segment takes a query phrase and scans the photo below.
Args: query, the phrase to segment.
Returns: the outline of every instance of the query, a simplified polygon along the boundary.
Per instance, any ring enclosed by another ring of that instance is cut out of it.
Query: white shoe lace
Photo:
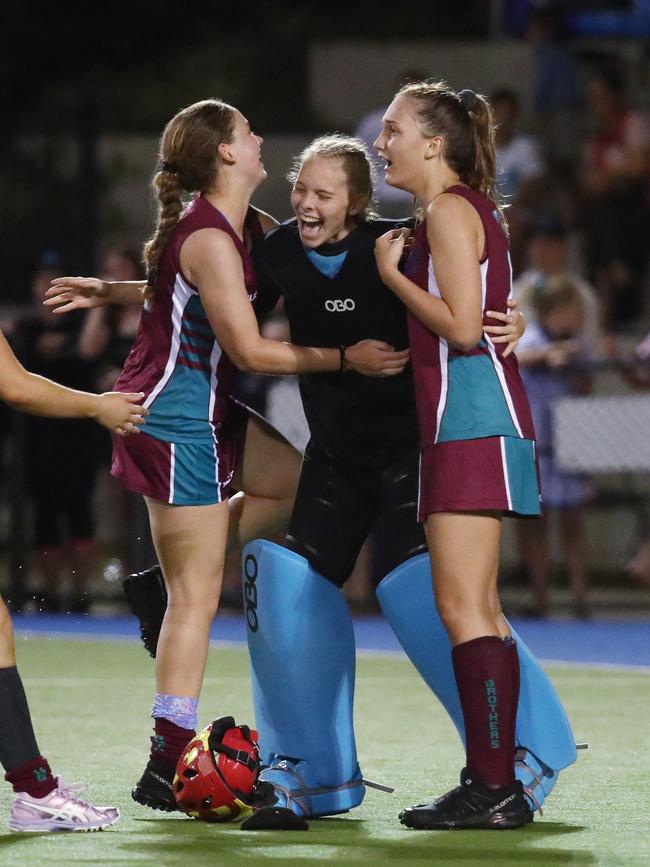
[[[91,809],[101,815],[109,808],[95,805],[84,800],[79,796],[85,792],[89,787],[89,783],[84,781],[78,781],[67,783],[62,777],[58,777],[58,784],[57,791],[59,795],[70,801],[75,805],[83,809]]]

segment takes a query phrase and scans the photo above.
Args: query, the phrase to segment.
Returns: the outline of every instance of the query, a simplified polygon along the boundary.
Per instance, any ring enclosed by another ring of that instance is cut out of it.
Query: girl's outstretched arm
[[[148,411],[140,404],[144,395],[133,393],[117,393],[93,394],[68,388],[26,370],[15,357],[4,336],[0,332],[0,398],[15,409],[36,415],[67,418],[77,417],[94,419],[105,427],[121,435],[138,432],[138,425],[142,424]]]

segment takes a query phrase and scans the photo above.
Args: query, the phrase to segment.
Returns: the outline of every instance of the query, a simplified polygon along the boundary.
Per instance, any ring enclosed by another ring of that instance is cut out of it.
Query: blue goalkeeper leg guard
[[[446,709],[464,743],[464,722],[451,659],[451,646],[435,604],[428,555],[418,555],[401,564],[382,580],[377,589],[377,598],[401,645],[421,676]],[[520,665],[520,692],[516,726],[517,748],[515,766],[516,777],[521,780],[533,809],[539,809],[555,784],[559,772],[576,760],[575,740],[563,706],[550,680],[524,642],[511,630],[517,643]]]
[[[312,568],[304,557],[267,541],[255,540],[243,550],[244,592],[255,716],[263,765],[267,765],[259,779],[273,785],[276,806],[286,807],[306,818],[345,812],[361,803],[366,793],[358,764],[353,726],[353,702],[355,675],[355,645],[351,616],[341,592]]]

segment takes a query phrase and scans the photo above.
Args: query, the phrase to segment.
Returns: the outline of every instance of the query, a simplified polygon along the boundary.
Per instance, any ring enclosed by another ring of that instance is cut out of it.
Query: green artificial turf
[[[220,865],[224,867],[331,864],[458,865],[634,865],[650,865],[649,729],[650,674],[556,666],[549,669],[564,700],[578,740],[588,740],[591,748],[562,776],[542,818],[523,830],[508,832],[416,832],[403,829],[395,818],[401,807],[437,795],[456,784],[463,757],[453,728],[405,660],[388,656],[359,658],[356,708],[358,749],[365,776],[396,787],[395,795],[369,790],[363,805],[347,816],[312,822],[309,832],[240,832],[237,826],[215,826],[148,810],[132,802],[128,792],[145,766],[150,728],[149,711],[153,688],[153,664],[138,644],[79,642],[23,638],[18,640],[19,663],[32,708],[40,746],[57,772],[70,780],[90,780],[89,797],[99,803],[120,805],[122,820],[111,830],[90,834],[23,835],[0,831],[0,865],[8,865]],[[212,650],[200,709],[202,722],[229,713],[242,722],[252,721],[245,650],[218,647]],[[4,784],[0,801],[0,827],[6,828],[12,791]]]

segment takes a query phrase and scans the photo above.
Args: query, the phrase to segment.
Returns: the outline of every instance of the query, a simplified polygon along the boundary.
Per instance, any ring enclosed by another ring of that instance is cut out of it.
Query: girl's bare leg
[[[156,652],[156,686],[159,693],[197,698],[200,692],[207,656],[210,627],[217,610],[221,586],[228,525],[228,502],[203,506],[175,506],[145,497],[149,513],[152,536],[167,588],[168,602]]]
[[[243,458],[232,484],[239,493],[229,500],[230,520],[227,546],[229,552],[237,551],[254,538],[267,536],[287,527],[293,507],[301,463],[301,458],[298,452],[268,425],[252,416],[248,423]]]
[[[441,618],[454,645],[483,636],[500,636],[502,629],[499,616],[495,614],[491,591],[494,584],[501,529],[501,515],[496,513],[436,513],[429,516],[426,523],[426,534],[430,554],[436,601]]]
[[[519,666],[515,642],[503,640],[503,632],[507,632],[495,594],[502,514],[494,512],[437,513],[429,516],[426,523],[426,534],[429,547],[437,606],[453,647],[452,660],[462,708],[466,735],[466,764],[471,779],[477,778],[484,785],[496,788],[512,785],[513,781],[516,712],[519,687]]]

